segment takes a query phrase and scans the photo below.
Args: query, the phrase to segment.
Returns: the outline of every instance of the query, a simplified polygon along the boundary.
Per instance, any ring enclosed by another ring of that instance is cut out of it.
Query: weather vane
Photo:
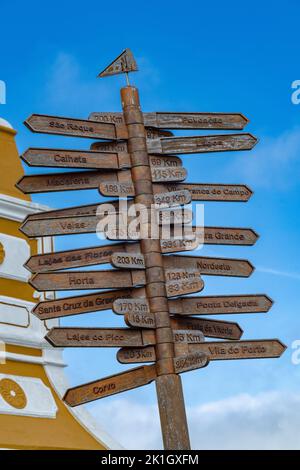
[[[131,50],[127,48],[109,65],[97,76],[99,77],[103,77],[118,74],[125,73],[126,77],[127,85],[130,86],[128,73],[138,71],[138,67]]]

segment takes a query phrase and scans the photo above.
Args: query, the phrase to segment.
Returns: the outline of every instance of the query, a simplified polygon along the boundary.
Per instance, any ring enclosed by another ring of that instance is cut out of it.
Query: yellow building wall
[[[55,419],[27,417],[10,414],[0,414],[0,448],[23,449],[105,449],[105,445],[94,438],[76,419],[62,401],[49,381],[43,365],[7,360],[6,364],[0,364],[0,374],[40,378],[46,386],[50,388],[58,409]],[[0,193],[19,199],[30,201],[30,197],[25,195],[15,188],[15,183],[24,173],[18,154],[14,139],[16,131],[0,126]],[[31,302],[37,302],[33,295],[34,291],[27,283],[0,277],[0,295],[6,296]],[[32,255],[37,253],[37,241],[27,239],[19,230],[19,222],[0,217],[0,233],[22,238],[29,244]],[[42,357],[43,353],[41,349],[31,348],[20,345],[6,344],[6,352],[37,357]]]

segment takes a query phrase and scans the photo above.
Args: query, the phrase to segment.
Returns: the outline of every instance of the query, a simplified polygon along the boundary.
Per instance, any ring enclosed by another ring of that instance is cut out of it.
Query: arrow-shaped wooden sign
[[[213,129],[242,130],[247,125],[249,121],[243,114],[237,113],[193,113],[154,112],[150,113],[143,113],[144,122],[145,126],[166,129]],[[119,125],[124,124],[124,120],[123,113],[99,112],[94,112],[89,115],[89,119],[93,121],[112,123]]]
[[[208,342],[198,347],[198,345],[188,346],[189,352],[193,352],[200,351],[206,354],[210,361],[213,360],[247,359],[270,358],[275,358],[279,357],[285,352],[286,347],[279,339],[266,339],[262,340],[255,340],[232,342],[233,341],[215,342]]]
[[[268,312],[274,302],[267,296],[263,294],[258,295],[214,296],[188,297],[189,298],[172,299],[168,301],[169,309],[170,313],[178,315],[204,315],[227,314],[240,314],[253,313]],[[122,304],[124,310],[126,304]],[[130,298],[127,302],[131,302]],[[123,299],[125,303],[127,300]],[[119,302],[118,299],[115,303]]]
[[[129,153],[119,153],[115,152],[107,153],[94,151],[80,150],[53,149],[45,148],[29,148],[21,155],[21,159],[28,165],[34,167],[72,168],[94,169],[113,170],[117,170],[131,168],[130,157]]]
[[[124,372],[91,382],[68,389],[63,399],[66,404],[72,407],[84,404],[89,402],[132,389],[151,383],[156,377],[156,365],[151,365],[149,366],[144,366],[128,370]]]
[[[78,271],[41,273],[34,275],[29,282],[32,287],[39,291],[68,290],[75,290],[121,288],[132,287],[141,285],[145,285],[145,275],[143,271],[133,270],[129,271],[121,270],[103,270],[99,271]]]
[[[248,133],[246,134],[232,134],[218,135],[202,136],[180,137],[170,137],[158,139],[148,140],[147,143],[148,152],[150,153],[166,155],[171,154],[190,154],[205,153],[218,152],[235,151],[250,150],[255,146],[258,141],[254,136]]]
[[[138,347],[148,345],[153,345],[156,343],[154,330],[148,330],[124,328],[63,328],[55,327],[50,330],[44,338],[54,347],[119,347],[120,345]]]
[[[220,321],[212,320],[204,318],[186,317],[171,317],[171,324],[173,329],[197,330],[202,331],[203,335],[206,337],[235,340],[239,340],[244,332],[238,323],[226,321]]]
[[[173,183],[167,184],[161,183],[163,184],[154,184],[153,188],[156,200],[161,193],[167,194],[169,192],[173,193],[185,190],[189,191],[191,195],[191,199],[197,201],[212,201],[247,202],[253,194],[250,188],[245,185],[234,185],[212,184],[188,183]],[[131,197],[135,195],[133,184],[124,184],[111,181],[111,182],[100,183],[99,190],[101,194],[105,196],[124,197]]]
[[[129,169],[131,166],[130,156],[128,152],[119,151],[111,152],[99,151],[75,150],[40,148],[29,148],[21,155],[21,159],[28,165],[34,167],[72,168],[94,169],[113,170]],[[180,158],[175,156],[160,156],[150,155],[149,159],[152,171],[175,170],[183,166]],[[98,143],[107,146],[107,142],[94,143],[95,150]],[[117,150],[120,143],[113,141]]]
[[[212,227],[190,226],[187,221],[186,227],[178,226],[174,231],[174,227],[167,227],[162,229],[162,235],[167,243],[168,237],[170,241],[176,240],[176,230],[180,230],[180,235],[187,237],[185,238],[191,237],[192,241],[195,235],[201,243],[211,245],[228,245],[251,246],[255,244],[259,237],[259,236],[253,229],[243,228]],[[112,239],[130,239],[130,232],[126,226],[120,235],[111,238],[111,231],[107,233],[107,238]],[[164,234],[164,230],[167,232]]]
[[[47,334],[45,338],[52,346],[57,347],[133,347],[138,347],[152,345],[156,345],[155,330],[143,329],[121,328],[74,328],[70,327],[66,328],[54,327]],[[205,341],[202,331],[192,330],[173,330],[174,340],[175,343],[194,344]]]
[[[34,255],[29,258],[23,266],[33,273],[37,273],[61,270],[65,269],[109,263],[112,255],[118,250],[126,250],[126,244],[111,244],[109,245],[105,245],[85,248],[65,251],[52,252],[38,255]]]
[[[267,358],[277,358],[281,356],[287,347],[278,339],[264,339],[266,340],[230,341],[204,342],[200,344],[175,344],[175,352],[177,356],[199,352],[205,353],[209,361],[220,360],[252,359]],[[131,363],[156,362],[155,348],[152,345],[147,347],[133,348],[128,347],[121,348],[117,354],[117,360],[123,364]]]
[[[98,188],[100,184],[106,181],[111,182],[117,182],[122,181],[126,182],[131,181],[131,172],[128,170],[118,172],[87,171],[81,172],[53,173],[49,174],[31,175],[24,176],[16,183],[16,187],[25,194],[29,193],[52,192],[57,191],[93,189]]]
[[[39,219],[26,218],[20,228],[20,231],[30,238],[51,236],[58,235],[64,235],[88,233],[95,233],[97,229],[97,226],[101,219],[101,217],[94,216],[84,216],[70,217],[39,218]]]
[[[254,268],[248,260],[241,259],[221,258],[205,257],[173,255],[164,258],[164,264],[166,268],[173,269],[183,268],[184,267],[192,269],[199,269],[200,274],[211,275],[248,277],[253,273]]]
[[[98,121],[84,120],[71,118],[36,114],[32,114],[24,123],[32,132],[77,137],[114,140],[115,139],[127,139],[128,135],[126,126],[117,126],[111,123],[102,123]]]
[[[141,236],[140,232],[128,233],[127,227],[123,223],[114,229],[112,225],[107,227],[105,232],[105,227],[100,227],[99,222],[106,216],[86,215],[80,216],[52,217],[34,218],[28,216],[20,227],[20,231],[30,238],[42,237],[58,235],[64,235],[88,233],[95,233],[101,230],[109,240],[139,240]],[[197,247],[199,243],[197,237],[190,234],[185,235],[183,230],[182,237],[171,237],[167,234],[168,238],[160,240],[163,253],[169,253],[179,251],[186,251],[191,250]],[[168,218],[164,214],[162,222],[167,223]],[[128,223],[135,218],[128,217]],[[189,215],[189,213],[183,215],[183,219]],[[116,219],[121,215],[117,212]],[[163,228],[157,229],[163,233]],[[172,215],[171,217],[170,223],[172,225]],[[89,263],[92,264],[99,264],[97,263]],[[78,265],[84,266],[85,264]]]
[[[159,194],[162,192],[171,192],[181,190],[189,190],[193,201],[214,201],[247,202],[253,194],[251,190],[248,186],[244,185],[204,184],[196,183],[173,183],[169,184],[154,184],[153,189],[155,194]]]
[[[192,231],[197,235],[203,238],[203,243],[210,245],[236,245],[251,246],[255,244],[259,237],[259,236],[253,229],[245,228],[240,228],[214,227],[192,227]]]
[[[240,259],[223,258],[203,257],[179,255],[164,256],[164,267],[168,269],[176,269],[180,268],[185,269],[195,269],[199,271],[201,275],[215,275],[228,276],[249,277],[254,270],[253,266],[248,260]]]
[[[96,189],[103,184],[111,186],[119,185],[120,191],[124,188],[132,188],[132,178],[130,170],[123,170],[121,171],[91,171],[75,172],[57,173],[33,175],[26,175],[21,177],[16,184],[17,188],[24,193],[36,193],[75,190]],[[186,178],[187,172],[183,167],[172,169],[163,169],[155,168],[152,172],[152,182],[175,182],[182,181]],[[130,196],[133,191],[127,190],[126,195]],[[110,190],[110,194],[115,194],[115,192]]]
[[[121,290],[114,290],[94,293],[92,294],[61,298],[53,300],[43,301],[36,304],[32,311],[33,314],[43,321],[45,320],[64,317],[74,315],[89,313],[99,311],[105,311],[112,308],[112,306],[115,300],[125,298],[127,299],[131,297],[133,293],[133,289],[123,289]],[[139,289],[134,289],[134,293],[138,294]],[[142,288],[141,295],[145,295],[144,289]]]

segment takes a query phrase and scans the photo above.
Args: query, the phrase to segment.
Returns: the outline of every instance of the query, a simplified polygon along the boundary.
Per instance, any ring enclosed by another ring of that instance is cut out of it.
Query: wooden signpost
[[[102,195],[122,198],[99,203],[57,209],[29,215],[22,224],[21,231],[30,238],[72,234],[104,232],[107,239],[118,243],[33,255],[24,265],[33,275],[29,282],[38,291],[98,290],[88,294],[41,301],[34,307],[33,312],[41,321],[95,312],[101,317],[108,309],[124,317],[125,328],[66,328],[54,327],[47,333],[46,339],[54,347],[118,347],[117,359],[121,364],[152,363],[68,389],[64,397],[66,404],[76,406],[151,383],[155,380],[164,449],[185,450],[190,448],[189,436],[180,374],[205,367],[211,361],[220,360],[280,357],[286,347],[277,339],[255,340],[239,340],[244,332],[238,323],[202,317],[223,314],[256,314],[270,311],[273,301],[265,294],[249,295],[183,296],[203,290],[204,286],[201,276],[249,277],[255,268],[245,259],[220,258],[173,254],[182,251],[193,250],[201,243],[208,245],[253,246],[259,237],[251,228],[244,228],[191,225],[193,212],[185,210],[184,205],[193,201],[247,202],[252,195],[251,189],[243,184],[185,183],[186,172],[178,155],[251,150],[258,140],[249,133],[220,134],[183,137],[173,136],[171,129],[200,129],[241,131],[249,121],[241,113],[163,112],[142,113],[137,89],[129,84],[128,73],[138,69],[131,50],[127,49],[100,73],[101,77],[125,73],[128,81],[127,86],[121,89],[122,112],[93,112],[88,120],[33,114],[24,123],[33,132],[95,139],[89,150],[36,148],[29,148],[21,157],[26,164],[33,167],[67,168],[75,171],[24,176],[16,185],[23,193],[32,193],[73,190],[98,189]],[[112,269],[79,271],[75,269],[111,263]],[[108,215],[116,215],[116,220],[99,229],[98,225]],[[146,219],[135,220],[136,213],[147,215]],[[180,237],[176,237],[178,227],[185,229]],[[169,236],[164,235],[168,224]]]

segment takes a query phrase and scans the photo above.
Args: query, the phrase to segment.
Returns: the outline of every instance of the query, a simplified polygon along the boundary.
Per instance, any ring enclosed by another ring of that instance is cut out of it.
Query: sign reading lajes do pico
[[[124,328],[53,328],[45,337],[53,347],[118,347],[117,358],[120,363],[152,363],[66,390],[64,401],[70,406],[75,406],[148,384],[155,380],[163,440],[165,449],[190,449],[189,436],[180,373],[203,368],[211,361],[221,360],[280,357],[286,347],[278,339],[240,340],[243,332],[238,323],[202,317],[223,314],[253,314],[269,311],[273,301],[266,295],[184,296],[204,289],[202,275],[250,277],[254,269],[250,262],[244,259],[216,258],[173,254],[196,248],[200,241],[205,244],[250,246],[255,244],[259,236],[250,228],[189,226],[181,237],[171,237],[176,228],[192,220],[192,212],[184,210],[184,205],[191,201],[247,202],[252,195],[251,188],[240,184],[185,183],[187,172],[177,154],[198,154],[211,152],[248,151],[258,142],[250,133],[229,133],[205,136],[174,137],[171,129],[200,129],[232,131],[242,131],[249,121],[240,113],[181,113],[163,112],[141,113],[138,90],[129,84],[128,73],[138,70],[131,50],[127,49],[101,73],[101,77],[126,72],[128,85],[121,89],[122,113],[108,112],[93,112],[87,120],[34,114],[24,122],[32,132],[97,139],[88,150],[36,148],[30,148],[20,157],[30,166],[76,169],[81,171],[24,176],[16,185],[24,193],[91,189],[98,188],[101,195],[128,198],[126,208],[121,199],[108,200],[108,204],[98,203],[55,210],[28,216],[20,229],[29,237],[38,237],[98,232],[100,222],[113,210],[119,218],[115,227],[109,225],[104,232],[107,238],[117,243],[31,256],[26,265],[33,275],[29,283],[39,291],[98,289],[96,293],[39,302],[32,311],[41,320],[108,310],[124,317]],[[135,238],[130,226],[134,217],[131,211],[136,204],[147,219],[139,225],[156,231],[157,237],[150,237],[141,232]],[[108,270],[71,270],[108,263],[115,269]],[[171,225],[170,237],[164,239],[163,230],[167,224]]]

